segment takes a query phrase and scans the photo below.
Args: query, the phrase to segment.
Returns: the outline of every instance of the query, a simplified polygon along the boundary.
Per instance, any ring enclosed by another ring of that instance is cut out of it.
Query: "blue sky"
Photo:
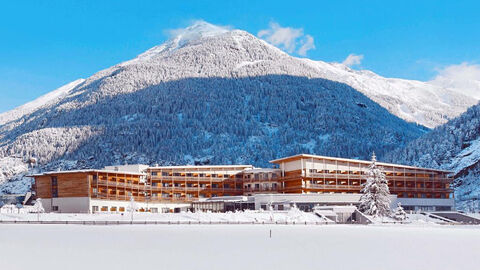
[[[256,35],[262,30],[275,31],[275,27],[298,34],[292,55],[298,55],[301,44],[311,38],[316,49],[306,50],[306,57],[317,60],[342,62],[349,54],[362,55],[363,59],[356,58],[355,69],[369,69],[383,76],[423,80],[431,80],[441,71],[452,66],[467,65],[476,77],[480,60],[480,3],[476,1],[315,1],[120,1],[1,1],[0,9],[0,112],[6,111],[31,100],[77,78],[85,78],[102,69],[132,58],[151,47],[160,44],[168,38],[168,30],[185,27],[195,20],[201,19],[211,23],[245,30]],[[278,44],[286,50],[285,44]]]

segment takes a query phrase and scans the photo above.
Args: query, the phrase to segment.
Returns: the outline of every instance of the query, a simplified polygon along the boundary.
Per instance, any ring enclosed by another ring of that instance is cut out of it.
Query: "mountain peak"
[[[211,24],[202,20],[200,20],[195,22],[191,25],[185,28],[175,29],[169,31],[171,38],[164,43],[160,45],[154,47],[141,54],[136,58],[141,59],[148,59],[155,55],[166,52],[170,52],[183,47],[194,42],[202,39],[207,38],[218,36],[233,31],[228,27]]]

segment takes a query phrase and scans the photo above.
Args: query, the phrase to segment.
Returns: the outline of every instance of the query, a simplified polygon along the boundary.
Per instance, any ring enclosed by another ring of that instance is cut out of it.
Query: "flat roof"
[[[206,169],[213,168],[211,169],[228,168],[242,169],[249,168],[253,168],[253,165],[184,165],[180,166],[162,166],[150,167],[147,169]]]
[[[85,170],[80,170],[60,171],[51,171],[37,174],[27,175],[27,177],[32,177],[49,175],[62,174],[81,173],[103,173],[120,174],[124,174],[142,176],[147,174],[125,171],[106,170],[98,169],[87,169]]]
[[[369,164],[372,162],[371,161],[352,159],[342,158],[323,156],[308,154],[298,154],[296,155],[290,156],[282,158],[269,161],[270,163],[277,164],[288,161],[301,159],[302,158],[309,158],[322,159],[338,161],[354,162],[355,163]],[[429,168],[425,168],[405,165],[389,163],[379,162],[377,162],[378,165],[383,166],[388,166],[406,168],[411,169],[424,170],[440,172],[449,173],[453,173],[452,171],[442,170]]]

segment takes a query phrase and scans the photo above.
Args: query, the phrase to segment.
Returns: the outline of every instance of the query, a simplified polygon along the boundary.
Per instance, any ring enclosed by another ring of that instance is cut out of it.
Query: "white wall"
[[[188,203],[151,203],[139,202],[135,202],[136,206],[138,209],[142,208],[148,210],[148,209],[157,208],[160,213],[163,208],[167,208],[172,210],[176,208],[189,207],[192,205]],[[127,212],[131,201],[125,201],[103,200],[98,200],[92,199],[90,202],[90,206],[89,210],[92,211],[92,206],[97,206],[100,212],[101,208],[105,206],[108,207],[109,213],[111,208],[112,207],[117,207],[117,212],[120,207],[124,207]]]

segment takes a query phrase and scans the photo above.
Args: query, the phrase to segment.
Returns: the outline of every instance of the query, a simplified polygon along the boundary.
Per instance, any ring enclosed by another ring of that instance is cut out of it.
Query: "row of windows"
[[[206,173],[192,174],[194,173],[184,173],[176,172],[172,173],[168,172],[161,172],[161,176],[174,176],[178,177],[182,176],[191,177],[207,177],[218,178],[216,177],[231,178],[229,177],[234,176],[237,178],[242,178],[242,175],[240,174],[233,175],[227,174],[215,174],[217,173],[207,175]],[[154,171],[153,170],[150,174],[153,176],[158,176],[159,174],[158,172]]]

